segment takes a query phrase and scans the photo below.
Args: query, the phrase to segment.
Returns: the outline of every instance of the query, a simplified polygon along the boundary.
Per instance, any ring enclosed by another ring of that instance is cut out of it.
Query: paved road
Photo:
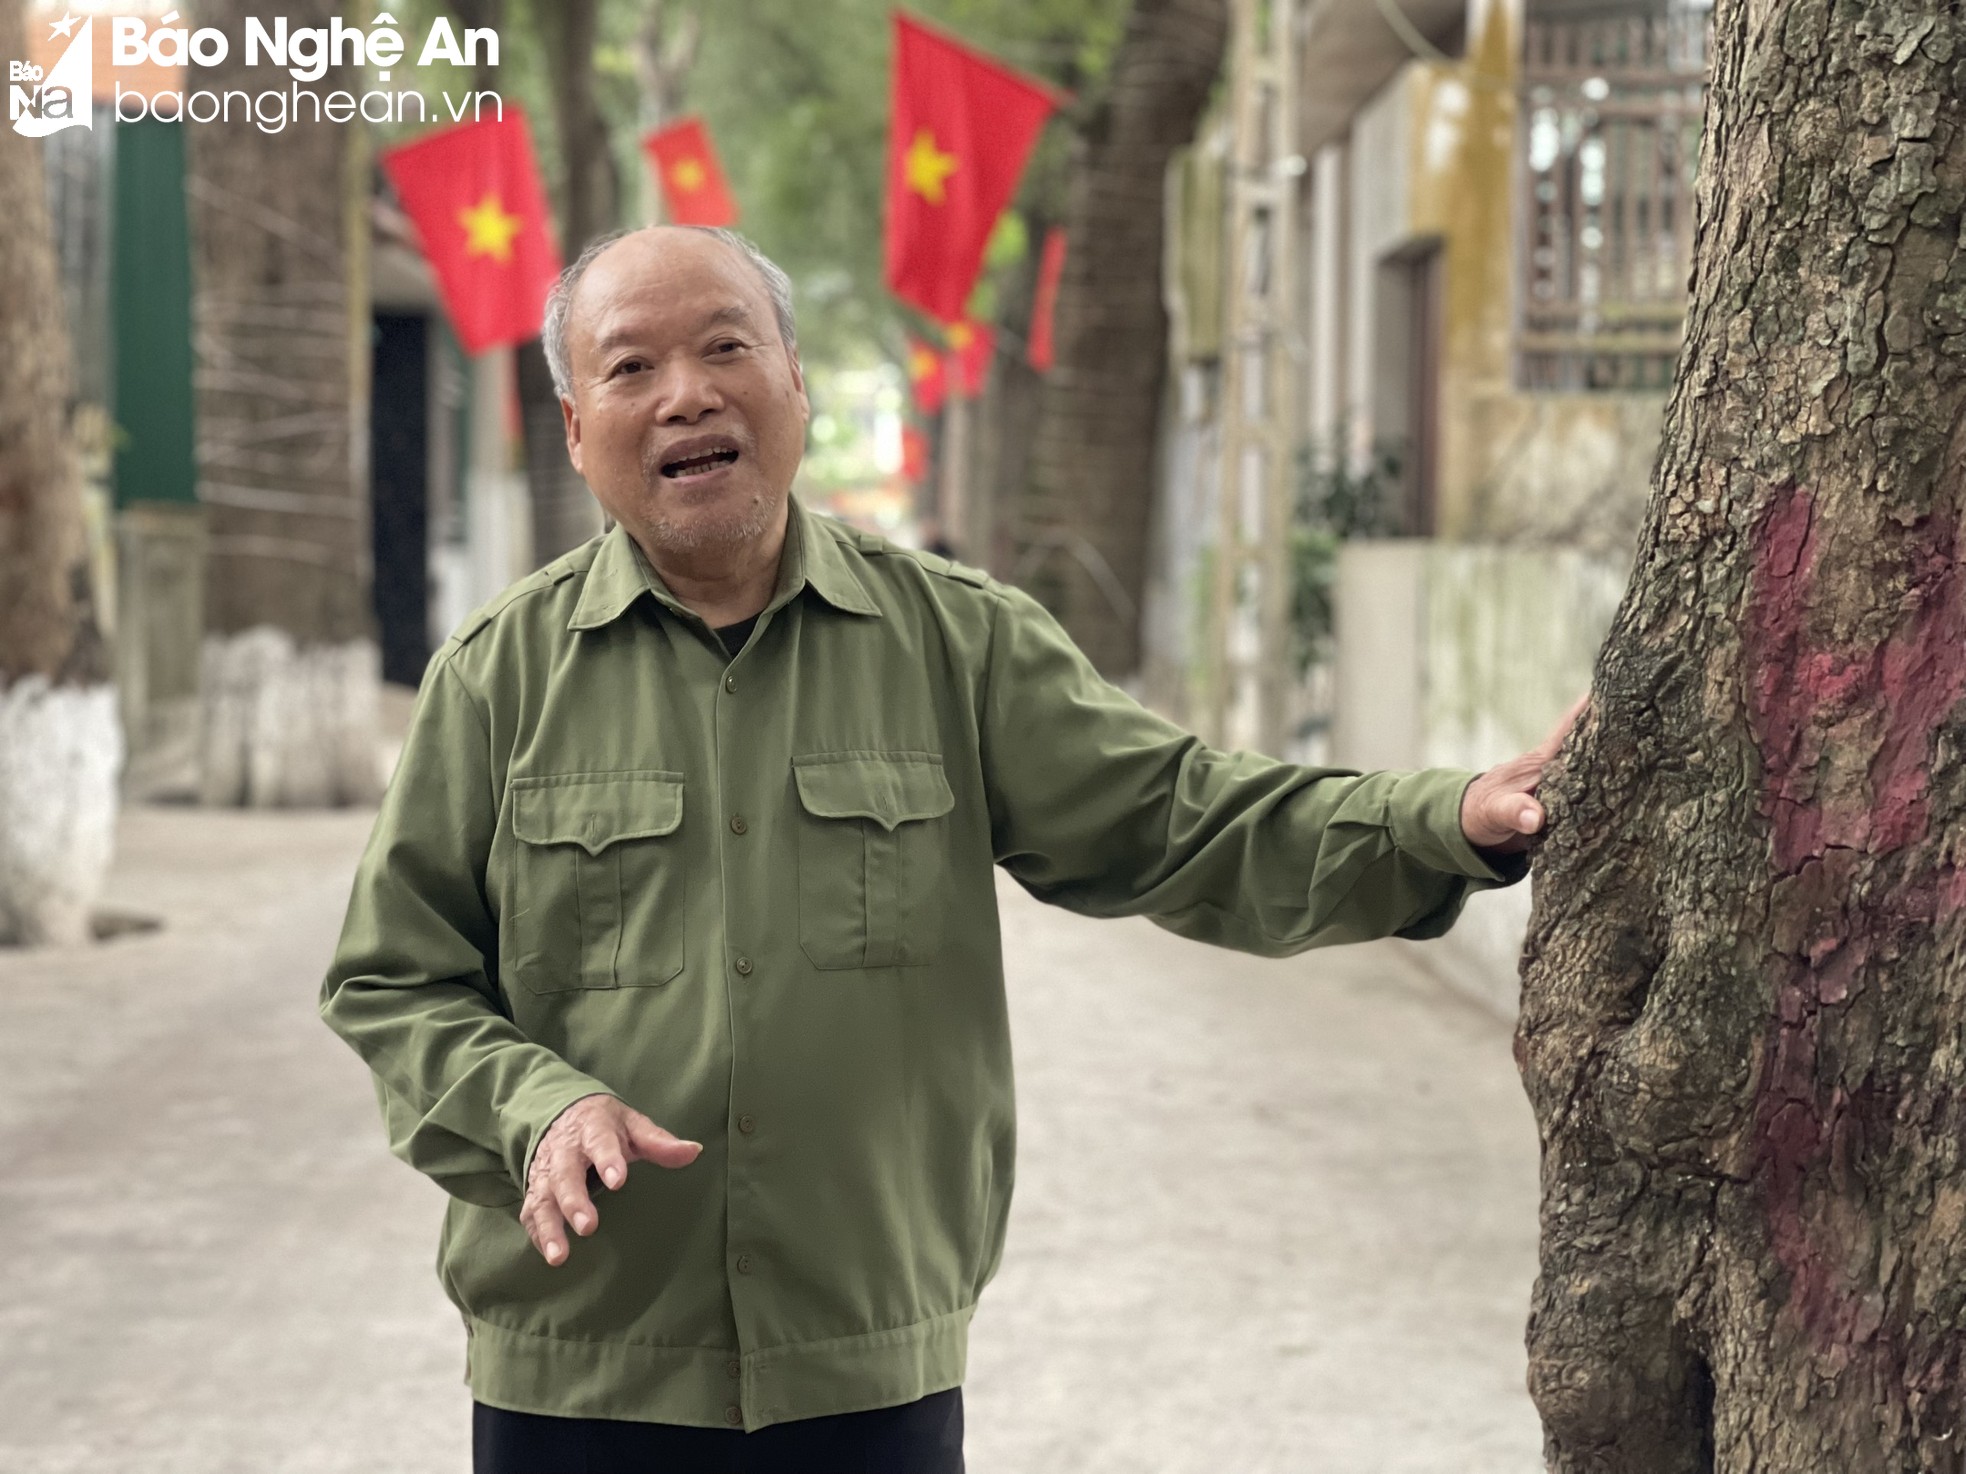
[[[1522,1388],[1521,1322],[1534,1263],[1535,1141],[1500,1023],[1436,987],[1393,950],[1365,946],[1272,964],[1183,943],[1143,923],[1094,924],[1039,907],[1005,891],[1022,1112],[1020,1180],[1005,1264],[975,1323],[968,1409],[974,1474],[1530,1474],[1539,1467],[1537,1424]],[[314,1018],[314,989],[335,932],[366,815],[258,816],[149,808],[126,815],[111,902],[165,920],[163,929],[76,951],[0,954],[0,1464],[10,1474],[464,1474],[468,1414],[458,1325],[430,1273],[440,1194],[386,1155],[363,1068]]]

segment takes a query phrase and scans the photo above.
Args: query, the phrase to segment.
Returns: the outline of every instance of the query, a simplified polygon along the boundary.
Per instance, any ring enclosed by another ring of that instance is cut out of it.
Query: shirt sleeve
[[[1388,936],[1429,939],[1450,929],[1470,892],[1515,883],[1528,871],[1524,855],[1489,864],[1471,846],[1460,829],[1460,797],[1477,774],[1463,769],[1373,772],[1286,764],[1253,754],[1220,752],[1150,712],[1099,676],[1048,613],[1020,591],[1002,588],[983,694],[983,757],[996,859],[1035,897],[1091,916],[1145,915],[1182,936],[1269,956]]]
[[[503,1008],[496,983],[497,925],[486,889],[486,868],[497,812],[488,728],[462,681],[442,652],[429,669],[400,759],[357,873],[342,933],[319,998],[322,1017],[373,1070],[392,1151],[461,1199],[493,1207],[518,1203],[539,1137],[568,1104],[609,1088],[522,1034]]]

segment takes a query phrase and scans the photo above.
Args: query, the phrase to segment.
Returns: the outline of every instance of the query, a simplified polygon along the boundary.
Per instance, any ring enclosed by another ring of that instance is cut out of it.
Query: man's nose
[[[660,419],[665,423],[693,423],[705,414],[723,406],[714,381],[704,365],[690,360],[663,368],[657,407]]]

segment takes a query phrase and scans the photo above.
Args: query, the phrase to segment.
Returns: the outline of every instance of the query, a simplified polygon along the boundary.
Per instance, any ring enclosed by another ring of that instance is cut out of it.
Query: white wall
[[[1414,540],[1359,540],[1341,550],[1336,610],[1337,714],[1332,751],[1335,764],[1359,768],[1461,767],[1479,771],[1537,745],[1589,685],[1593,664],[1619,604],[1630,571],[1622,559],[1595,557],[1574,549],[1533,549]],[[1497,1014],[1513,1017],[1517,994],[1517,964],[1527,925],[1531,882],[1474,895],[1449,936],[1416,946],[1419,959]]]

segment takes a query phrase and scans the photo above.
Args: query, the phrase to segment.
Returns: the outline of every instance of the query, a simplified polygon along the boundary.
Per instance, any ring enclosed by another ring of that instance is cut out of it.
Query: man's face
[[[704,233],[672,228],[641,231],[616,243],[591,263],[570,306],[567,338],[573,401],[561,401],[571,460],[610,515],[653,552],[685,555],[739,548],[777,529],[803,449],[809,408],[799,364],[779,335],[766,287],[749,261],[726,244]]]

